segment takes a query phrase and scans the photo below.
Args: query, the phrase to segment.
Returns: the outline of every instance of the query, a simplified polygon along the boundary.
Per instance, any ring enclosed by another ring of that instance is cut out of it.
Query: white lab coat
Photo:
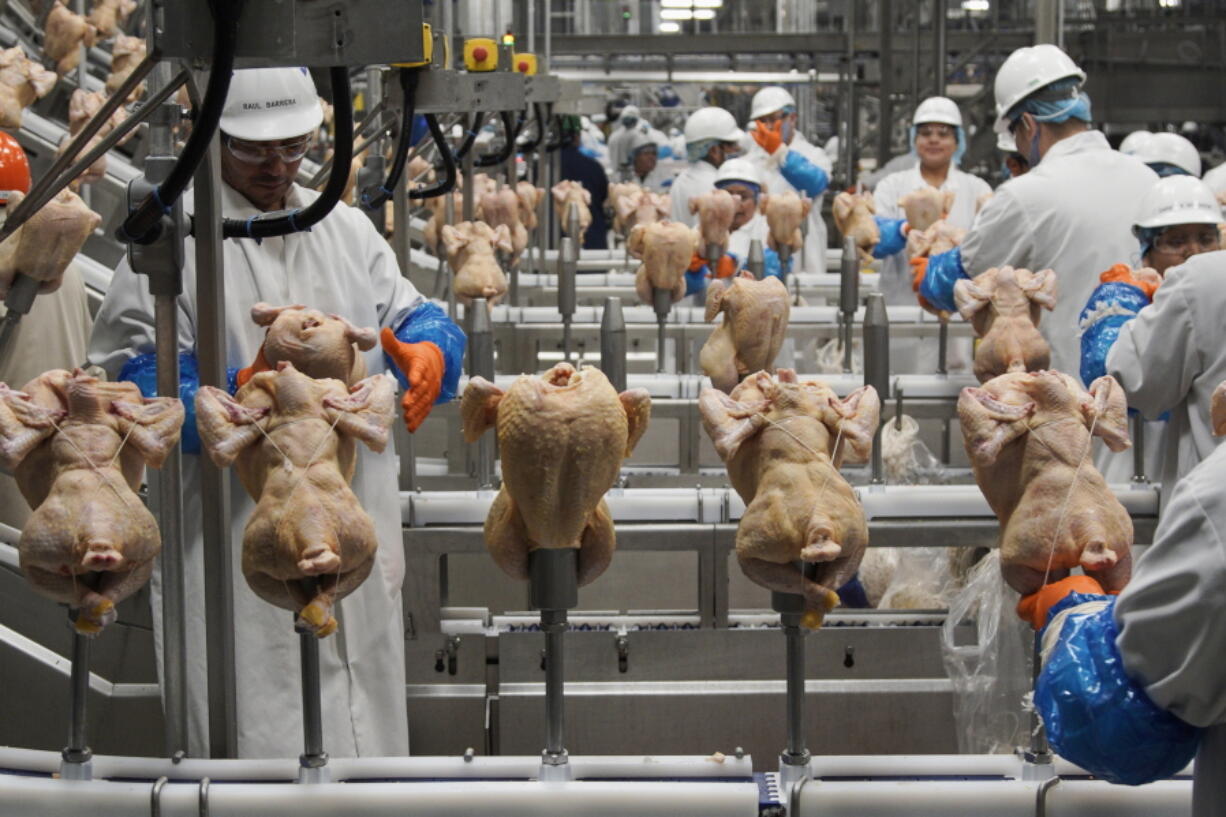
[[[629,174],[629,181],[634,182],[650,192],[659,193],[668,192],[673,181],[672,173],[667,168],[662,166],[658,160],[656,167],[645,177],[639,177],[631,170]]]
[[[629,147],[635,132],[648,133],[649,131],[641,119],[632,127],[628,128],[623,125],[619,121],[607,139],[608,151],[608,173],[611,178],[620,178],[621,170],[628,160]]]
[[[1052,268],[1057,274],[1058,297],[1054,311],[1043,315],[1039,329],[1052,346],[1052,368],[1078,377],[1080,366],[1079,314],[1099,281],[1099,275],[1113,265],[1137,256],[1137,242],[1131,231],[1137,207],[1159,177],[1138,159],[1113,151],[1100,131],[1090,130],[1065,138],[1051,147],[1039,165],[1028,173],[1002,184],[978,215],[960,250],[964,269],[973,278],[990,268],[1007,265],[1037,270]]]
[[[1129,405],[1151,420],[1170,410],[1165,453],[1160,469],[1147,463],[1147,469],[1161,477],[1164,500],[1170,496],[1176,482],[1217,449],[1218,439],[1213,436],[1210,414],[1212,392],[1226,377],[1226,287],[1226,250],[1195,255],[1182,265],[1167,270],[1162,286],[1157,290],[1153,303],[1124,325],[1107,359],[1107,371],[1122,384]]]
[[[804,268],[796,267],[796,271],[820,274],[826,272],[827,227],[822,214],[824,192],[813,199],[807,222],[808,226],[804,247]],[[775,160],[754,142],[746,157],[756,163],[761,170],[767,193],[798,192],[781,174]],[[788,147],[789,151],[795,151],[815,165],[821,168],[829,175],[832,171],[832,163],[824,150],[808,141],[801,133],[797,132]]]
[[[691,163],[677,176],[670,188],[671,206],[670,220],[684,223],[692,227],[697,225],[697,215],[689,213],[689,199],[713,190],[718,171],[716,167],[704,159]]]
[[[755,239],[760,241],[764,253],[768,246],[767,241],[769,230],[766,218],[759,212],[755,212],[754,216],[747,222],[739,228],[730,233],[727,251],[737,256],[740,266],[744,266],[748,257],[751,241]]]
[[[360,445],[352,489],[374,522],[380,543],[375,565],[364,585],[337,605],[338,632],[320,642],[324,747],[333,756],[384,756],[408,754],[401,591],[404,569],[397,477],[392,450],[377,455]],[[360,211],[340,205],[310,231],[280,238],[227,240],[224,244],[226,354],[228,366],[245,367],[253,362],[266,332],[251,321],[249,311],[254,302],[309,305],[367,327],[395,327],[424,300],[399,270],[392,250]],[[298,638],[289,613],[256,597],[241,575],[241,535],[254,506],[236,475],[230,475],[230,498],[237,689],[238,753],[244,757],[296,757],[303,749]],[[206,653],[199,458],[185,454],[183,467],[188,639],[189,755],[205,756],[208,725],[205,692]],[[115,376],[129,356],[153,350],[153,301],[144,278],[133,273],[125,260],[120,263],[96,321],[89,358]],[[179,350],[193,351],[196,343],[196,282],[193,239],[187,238],[183,293],[179,298]],[[258,211],[236,191],[222,184],[221,203],[226,217],[247,219]],[[159,573],[153,579],[155,645],[160,655],[162,642]],[[369,374],[385,371],[381,349],[363,353]],[[319,194],[293,186],[289,206],[305,206]],[[184,197],[187,210],[193,210],[191,194]]]
[[[1226,813],[1226,690],[1226,668],[1221,659],[1226,650],[1226,532],[1226,449],[1219,448],[1181,480],[1159,522],[1152,545],[1137,561],[1131,581],[1118,598],[1113,614],[1119,633],[1116,643],[1129,676],[1141,684],[1154,703],[1194,726],[1206,727],[1197,755],[1193,800],[1193,817],[1223,817]]]

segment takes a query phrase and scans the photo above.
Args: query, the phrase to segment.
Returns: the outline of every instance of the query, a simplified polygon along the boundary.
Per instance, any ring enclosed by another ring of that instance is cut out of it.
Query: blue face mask
[[[637,117],[626,117],[621,120],[623,125],[627,128],[633,128],[638,121]]]
[[[1037,121],[1032,120],[1033,133],[1026,147],[1025,157],[1032,169],[1040,163],[1039,137],[1040,131]]]
[[[790,117],[784,120],[781,129],[781,137],[784,144],[790,144],[793,138],[794,132],[794,127]]]

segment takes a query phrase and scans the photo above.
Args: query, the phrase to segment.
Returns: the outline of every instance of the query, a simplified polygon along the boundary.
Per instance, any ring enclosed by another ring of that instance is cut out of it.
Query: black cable
[[[545,150],[549,153],[555,152],[563,146],[563,136],[560,116],[553,116],[552,123],[557,135],[557,141],[550,140],[546,142]]]
[[[474,161],[474,167],[487,167],[500,165],[506,162],[515,152],[515,141],[516,131],[513,121],[512,112],[503,111],[501,115],[505,138],[504,148],[496,155],[482,157]]]
[[[324,191],[308,207],[260,214],[249,219],[223,219],[223,238],[269,238],[307,230],[328,215],[341,198],[348,181],[354,146],[352,101],[348,68],[343,66],[329,68],[333,94],[335,141],[333,163]]]
[[[521,145],[520,149],[525,152],[534,151],[541,142],[546,128],[541,103],[533,103],[535,121],[537,126],[536,133],[532,140]]]
[[[483,126],[486,114],[481,112],[475,114],[475,121],[473,127],[469,129],[464,141],[456,152],[455,157],[457,162],[462,161],[472,147],[476,137]]]
[[[161,233],[161,218],[170,210],[186,188],[203,158],[218,127],[230,85],[238,37],[238,23],[245,0],[210,0],[215,32],[212,65],[204,99],[195,117],[191,134],[186,145],[165,180],[147,196],[127,217],[116,231],[116,237],[122,242],[145,244],[154,242]]]
[[[363,208],[373,211],[380,208],[388,201],[404,170],[409,152],[412,146],[412,134],[415,115],[415,97],[420,69],[402,68],[400,72],[400,80],[404,101],[401,127],[392,166],[386,179],[380,186],[372,186],[361,194],[360,201]]]
[[[426,114],[426,121],[444,164],[444,179],[432,187],[408,191],[408,198],[413,199],[425,199],[445,195],[454,189],[457,179],[457,166],[455,158],[452,154],[437,118],[434,114]]]

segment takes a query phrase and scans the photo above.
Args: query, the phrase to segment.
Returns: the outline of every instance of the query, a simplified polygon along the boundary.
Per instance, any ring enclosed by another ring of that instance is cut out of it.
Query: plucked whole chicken
[[[880,241],[880,231],[874,218],[875,206],[871,193],[866,191],[859,194],[841,192],[835,198],[832,204],[832,214],[839,233],[845,237],[853,238],[863,263],[871,263],[873,259],[871,254],[872,250]]]
[[[486,298],[488,306],[493,306],[507,292],[507,281],[495,255],[495,250],[512,251],[511,239],[505,224],[494,228],[484,222],[462,222],[456,226],[444,225],[441,232],[442,241],[447,253],[448,263],[454,273],[453,288],[458,299],[467,306],[474,298]]]
[[[62,153],[72,143],[72,138],[82,130],[87,122],[100,110],[107,100],[107,94],[102,91],[87,92],[78,88],[73,92],[69,102],[69,133],[61,142],[58,152]],[[81,150],[80,156],[91,150],[127,118],[127,112],[121,107],[116,109],[110,118]],[[104,177],[107,165],[107,159],[104,154],[71,183],[72,189],[77,190],[81,184],[97,182]],[[137,132],[133,129],[118,142],[117,147],[128,140]]]
[[[960,246],[968,231],[954,226],[947,221],[942,219],[933,223],[924,230],[909,229],[906,239],[906,250],[908,258],[922,257],[928,257],[950,251],[955,247]]]
[[[274,306],[260,301],[251,308],[251,316],[254,323],[267,329],[260,353],[263,358],[262,367],[270,369],[279,362],[288,361],[299,371],[312,378],[340,380],[349,386],[366,377],[367,372],[363,356],[358,352],[371,350],[378,343],[374,329],[355,326],[343,317],[300,305]]]
[[[1005,266],[990,269],[972,279],[959,280],[954,287],[954,296],[959,312],[965,320],[969,321],[980,340],[975,349],[973,372],[981,383],[1007,372],[1046,370],[1050,363],[1050,346],[1038,330],[1042,307],[1052,311],[1055,305],[1057,293],[1056,274],[1050,269],[1037,272]]]
[[[516,191],[519,201],[519,215],[520,221],[528,232],[535,230],[539,224],[538,209],[546,191],[526,181],[519,181],[516,186]]]
[[[631,182],[624,183],[613,183],[608,186],[608,192],[606,202],[607,207],[612,217],[611,225],[615,233],[624,237],[634,225],[623,220],[621,213],[626,212],[633,213],[633,205],[619,206],[623,199],[634,199],[642,189],[638,184]]]
[[[724,317],[701,349],[700,363],[704,373],[711,378],[714,387],[729,394],[743,376],[759,371],[773,372],[773,365],[786,333],[790,311],[790,299],[787,289],[778,278],[771,277],[758,281],[747,270],[726,283],[721,280],[713,280],[707,288],[705,319],[709,322],[722,312]]]
[[[690,214],[698,214],[698,227],[702,242],[702,248],[705,253],[707,247],[715,245],[726,252],[732,223],[736,213],[738,197],[722,189],[715,189],[691,198],[689,202]]]
[[[759,207],[766,219],[768,227],[767,245],[777,252],[782,248],[792,251],[799,251],[803,245],[803,238],[800,227],[809,214],[811,206],[810,200],[792,192],[762,195]]]
[[[578,371],[563,361],[541,376],[520,376],[506,392],[480,377],[473,377],[462,396],[461,411],[466,441],[474,442],[491,426],[496,427],[504,481],[485,522],[484,532],[488,550],[500,568],[515,579],[528,579],[528,553],[538,548],[578,548],[578,584],[586,585],[602,574],[610,563],[615,546],[614,526],[603,497],[618,479],[622,459],[630,454],[649,422],[651,402],[646,390],[634,389],[618,394],[601,371],[588,366]]]
[[[135,69],[140,62],[145,58],[147,46],[145,39],[141,37],[132,37],[121,34],[115,38],[112,48],[112,61],[111,72],[107,77],[105,87],[107,94],[115,94]],[[143,93],[143,82],[129,96],[129,101],[140,97]]]
[[[115,605],[147,583],[162,544],[155,520],[137,495],[146,464],[158,468],[177,441],[185,413],[178,398],[143,398],[133,382],[103,382],[78,370],[47,371],[17,392],[0,383],[0,465],[15,474],[20,490],[34,511],[24,527],[19,544],[21,569],[36,592],[76,610],[74,626],[79,633],[93,635],[116,619]]]
[[[83,17],[69,10],[61,0],[56,0],[48,14],[44,29],[43,53],[49,59],[56,62],[56,73],[63,75],[76,68],[80,62],[81,53],[80,46],[91,47],[97,42],[97,29]]]
[[[859,462],[867,459],[879,418],[880,402],[872,386],[860,387],[842,400],[822,381],[798,381],[794,370],[780,369],[775,377],[761,371],[745,379],[728,395],[715,389],[703,389],[698,404],[704,426],[726,466],[731,483],[747,505],[736,535],[736,553],[743,572],[754,582],[773,591],[804,595],[806,625],[815,628],[840,601],[836,591],[855,574],[868,541],[867,525],[858,497],[837,470],[845,458]],[[806,576],[797,565],[798,561],[817,566],[814,576]]]
[[[924,188],[910,192],[900,197],[899,204],[905,213],[907,224],[911,230],[924,231],[950,213],[956,194],[952,191],[941,191],[928,185]]]
[[[20,45],[0,51],[0,127],[8,129],[18,129],[22,126],[23,111],[37,99],[46,96],[54,87],[58,79],[55,73],[44,68],[37,62],[28,58]]]
[[[527,229],[521,221],[520,215],[521,201],[516,189],[505,185],[496,191],[482,196],[482,204],[483,220],[490,226],[496,228],[504,226],[508,232],[511,246],[510,266],[517,266],[528,241]]]
[[[637,225],[630,233],[626,247],[632,256],[642,261],[635,278],[636,293],[645,304],[653,304],[653,289],[668,290],[672,292],[672,301],[676,302],[684,298],[686,288],[685,273],[698,246],[698,235],[694,230],[681,222],[662,221],[644,225]]]
[[[242,570],[252,591],[269,603],[296,613],[295,629],[325,638],[337,629],[333,606],[359,586],[370,573],[379,544],[373,524],[349,486],[356,463],[356,443],[360,441],[377,453],[385,448],[394,414],[395,381],[387,374],[373,375],[348,388],[342,380],[310,378],[287,361],[280,361],[273,370],[256,373],[233,398],[223,390],[203,385],[196,396],[196,408],[202,445],[218,468],[234,464],[245,489],[257,503],[243,535]]]
[[[671,198],[666,194],[659,194],[640,188],[619,198],[614,204],[614,229],[623,236],[636,226],[652,224],[669,216]]]
[[[425,207],[432,213],[423,230],[423,238],[426,249],[433,253],[440,252],[441,229],[446,223],[446,199],[450,195],[453,205],[452,216],[453,220],[461,219],[463,210],[463,191],[457,190],[452,193],[427,199]],[[480,208],[480,199],[474,196],[474,219],[481,221],[483,214]]]
[[[0,299],[6,295],[17,273],[23,274],[40,282],[39,293],[53,292],[60,287],[65,270],[101,221],[101,217],[86,206],[77,194],[65,188],[0,244]],[[25,197],[15,193],[9,200],[8,207],[13,208]]]
[[[1129,448],[1125,397],[1121,386],[1109,375],[1096,379],[1087,392],[1074,377],[1055,371],[1008,373],[961,392],[958,413],[968,454],[978,485],[1001,524],[1001,560],[1003,577],[1012,588],[1025,596],[1039,590],[1044,584],[1064,578],[1072,568],[1080,566],[1108,591],[1120,591],[1131,576],[1133,530],[1131,519],[1095,467],[1091,455],[1091,434],[1102,437],[1112,452]]]
[[[579,217],[579,236],[572,236],[577,243],[581,245],[592,220],[590,208],[591,204],[591,194],[578,182],[566,180],[554,185],[551,189],[556,215],[562,230],[565,234],[568,228],[569,211],[572,204],[577,205]]]
[[[88,22],[95,27],[100,38],[109,38],[119,33],[119,27],[136,8],[138,4],[135,0],[94,0],[93,8],[88,16]]]

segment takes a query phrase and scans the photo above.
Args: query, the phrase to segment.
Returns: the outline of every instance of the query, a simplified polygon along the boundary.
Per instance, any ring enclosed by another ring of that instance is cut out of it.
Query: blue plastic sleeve
[[[430,342],[438,346],[444,357],[444,372],[440,393],[435,404],[448,402],[456,397],[467,339],[462,331],[437,304],[426,302],[413,310],[393,332],[397,339],[405,343]],[[386,352],[384,356],[387,367],[393,371],[402,388],[408,390],[409,386],[406,378]]]
[[[1067,607],[1105,598],[1109,605],[1094,613],[1069,615],[1037,681],[1034,700],[1046,728],[1048,739],[1057,753],[1086,770],[1113,783],[1137,785],[1167,778],[1183,769],[1196,753],[1200,730],[1155,705],[1142,688],[1128,676],[1116,644],[1118,633],[1113,617],[1115,597],[1073,593],[1052,608],[1052,615]]]
[[[868,609],[873,607],[860,580],[857,572],[843,586],[836,590],[842,606],[855,609]]]
[[[824,192],[829,183],[829,176],[826,171],[811,162],[796,151],[789,150],[780,167],[780,171],[785,180],[796,189],[811,197],[815,197]]]
[[[939,310],[953,312],[957,310],[953,295],[954,286],[958,280],[970,277],[963,268],[959,246],[946,252],[930,256],[925,276],[921,284],[920,293],[929,304]]]
[[[701,292],[706,288],[709,269],[707,265],[704,265],[695,271],[688,270],[685,272],[686,288],[686,296]]]
[[[670,145],[665,144],[658,147],[658,158],[663,159],[668,158],[672,158],[673,152]]]
[[[783,266],[776,250],[769,248],[764,248],[764,273],[763,278],[772,277],[783,279]],[[791,271],[793,258],[795,256],[789,256],[787,267],[789,272]]]
[[[195,399],[200,384],[197,357],[192,353],[179,353],[179,397],[184,405],[185,417],[181,432],[181,448],[184,453],[201,454],[201,443],[196,424]],[[126,362],[119,373],[119,380],[133,382],[139,389],[144,398],[157,397],[157,357],[154,352],[135,356]],[[233,395],[237,390],[237,368],[227,368],[227,390]]]
[[[425,138],[429,131],[425,116],[421,114],[417,114],[414,119],[410,138],[411,144],[416,145],[420,143]]]
[[[880,238],[878,244],[872,249],[872,257],[881,259],[894,255],[904,249],[906,245],[906,240],[902,229],[906,219],[893,219],[880,216],[873,216],[879,228]]]
[[[1106,374],[1106,361],[1123,325],[1132,320],[1138,312],[1150,303],[1149,297],[1138,287],[1122,282],[1107,282],[1098,286],[1079,315],[1079,325],[1084,326],[1081,337],[1081,350],[1080,373],[1083,382],[1087,384]],[[1110,314],[1104,314],[1088,326],[1083,325],[1096,313],[1111,309]]]

